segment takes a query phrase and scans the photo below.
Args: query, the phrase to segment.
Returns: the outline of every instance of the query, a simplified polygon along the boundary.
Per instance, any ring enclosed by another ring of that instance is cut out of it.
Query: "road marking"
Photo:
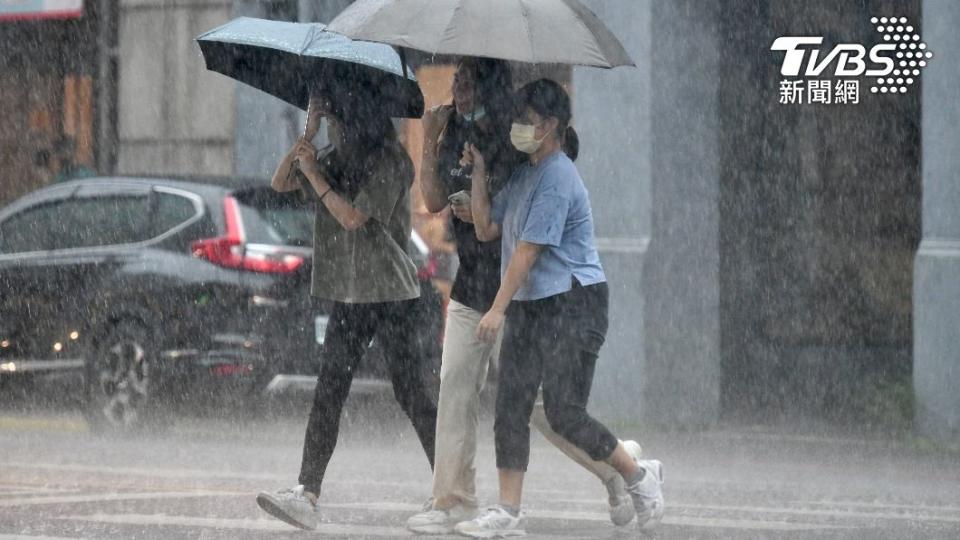
[[[878,503],[852,503],[846,506],[829,501],[801,503],[811,506],[824,506],[824,509],[796,507],[797,502],[784,503],[790,507],[687,504],[669,500],[669,508],[694,512],[734,512],[801,517],[827,517],[847,521],[852,519],[960,523],[960,514],[955,513],[956,507],[937,507],[917,505],[885,505]],[[62,464],[12,462],[4,463],[5,467],[57,471],[90,472],[110,475],[139,476],[157,478],[185,478],[194,479],[225,478],[264,481],[273,483],[282,482],[283,475],[259,473],[179,469],[154,469]],[[62,504],[130,499],[130,498],[155,499],[182,497],[250,496],[250,493],[234,491],[192,491],[171,493],[113,493],[51,497],[24,497],[5,499],[0,498],[0,507],[23,505]],[[828,528],[828,525],[785,524],[777,520],[765,521],[717,519],[706,517],[672,517],[668,515],[664,522],[690,526],[743,528],[764,527],[787,531],[792,526]],[[346,487],[368,486],[408,488],[422,488],[422,482],[394,482],[363,480],[343,480],[327,479],[327,485]],[[419,504],[391,503],[350,503],[357,507],[375,510],[414,512],[420,510]],[[578,519],[604,521],[608,519],[605,513],[584,512],[578,515]],[[564,499],[565,502],[573,502],[595,508],[600,499]],[[561,518],[569,513],[551,514],[547,512],[539,514],[546,518]],[[530,494],[553,491],[531,489]],[[334,509],[338,505],[322,504]],[[861,510],[850,509],[859,506]]]
[[[706,518],[683,516],[674,517],[667,515],[661,522],[668,525],[713,528],[722,528],[747,530],[786,531],[800,531],[841,529],[849,527],[823,524],[741,519]],[[318,503],[319,508],[379,511],[416,513],[422,509],[422,505],[384,501],[371,503]],[[608,523],[610,518],[607,513],[526,509],[525,512],[528,518],[553,520],[584,521]]]
[[[118,467],[101,465],[62,464],[15,462],[5,462],[3,467],[11,467],[51,471],[70,472],[93,473],[109,475],[138,476],[158,478],[221,479],[242,479],[271,481],[275,482],[285,477],[277,474],[185,469],[168,469],[125,467]]]
[[[229,519],[183,516],[173,516],[161,514],[146,515],[140,514],[96,514],[83,516],[63,516],[58,519],[67,520],[132,525],[180,526],[225,529],[267,531],[296,531],[294,527],[276,520],[252,519]],[[337,535],[355,537],[406,537],[411,535],[405,528],[369,525],[351,525],[331,523],[323,523],[313,532],[323,535]]]
[[[86,421],[82,419],[78,419],[54,417],[47,418],[43,417],[0,416],[0,430],[35,431],[55,431],[78,432],[89,432],[89,427]]]
[[[116,492],[84,495],[51,496],[37,497],[26,497],[7,499],[0,499],[0,507],[27,506],[55,504],[67,504],[93,502],[104,502],[134,500],[169,499],[205,497],[226,497],[249,496],[245,493],[241,494],[236,492],[214,491],[191,491],[187,492],[117,493]]]
[[[0,540],[22,540],[26,539],[35,540],[81,540],[86,537],[64,537],[42,536],[38,536],[23,534],[4,534],[0,533]]]
[[[159,514],[98,514],[62,516],[57,519],[66,520],[132,525],[179,526],[224,529],[268,531],[292,531],[292,527],[276,520],[215,518]],[[763,531],[803,531],[836,529],[841,527],[827,525],[734,519],[675,517],[668,517],[663,520],[664,525]],[[374,537],[410,536],[409,532],[401,527],[349,524],[323,523],[314,531],[320,534]],[[542,519],[576,521],[607,522],[609,518],[602,514],[543,511],[528,512],[528,517]],[[370,505],[348,504],[326,504],[321,507],[347,507],[360,510],[375,510],[382,506],[392,511],[402,506],[409,511],[415,511],[420,508],[416,505],[400,505],[392,503]]]
[[[796,508],[787,508],[747,506],[708,505],[696,504],[685,504],[682,508],[694,510],[705,510],[725,512],[735,511],[766,514],[789,514],[801,516],[807,516],[830,517],[847,519],[856,518],[874,520],[878,519],[908,521],[931,521],[953,523],[960,523],[960,516],[938,516],[926,514],[912,513],[865,512],[842,510],[819,510]],[[921,508],[910,508],[916,510]]]
[[[960,506],[942,506],[899,504],[891,503],[869,502],[865,502],[842,500],[835,500],[831,501],[793,501],[793,504],[801,505],[814,506],[842,507],[861,508],[884,509],[895,510],[902,509],[935,512],[956,513],[960,516]]]

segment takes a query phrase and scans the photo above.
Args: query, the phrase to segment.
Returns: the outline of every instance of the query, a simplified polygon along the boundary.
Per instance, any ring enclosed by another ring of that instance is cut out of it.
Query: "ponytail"
[[[571,161],[576,161],[579,154],[579,139],[578,135],[572,126],[567,126],[563,134],[562,143],[562,149]]]

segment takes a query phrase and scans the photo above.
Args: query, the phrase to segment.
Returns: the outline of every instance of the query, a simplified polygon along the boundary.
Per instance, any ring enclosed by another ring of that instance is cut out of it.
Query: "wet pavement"
[[[355,538],[407,538],[404,522],[429,495],[430,471],[412,430],[392,403],[351,401],[321,499],[324,521],[317,533],[300,532],[262,513],[253,499],[257,491],[294,485],[298,470],[306,405],[283,414],[251,419],[235,416],[180,417],[167,430],[133,437],[105,438],[89,433],[81,417],[65,407],[0,408],[0,538],[198,539],[299,538],[307,536]],[[664,460],[668,513],[660,529],[651,538],[960,538],[960,454],[923,447],[914,441],[797,434],[785,429],[756,429],[740,426],[693,434],[643,433],[625,426],[619,434],[642,441],[646,455]],[[626,538],[639,536],[634,527],[616,528],[608,522],[603,487],[535,434],[526,491],[527,528],[530,538]],[[496,491],[491,422],[487,417],[482,424],[478,468],[481,501],[493,502]]]

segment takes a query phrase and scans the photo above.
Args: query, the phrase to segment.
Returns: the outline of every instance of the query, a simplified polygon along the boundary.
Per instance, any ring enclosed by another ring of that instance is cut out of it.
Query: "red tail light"
[[[218,364],[210,367],[211,374],[222,377],[226,377],[240,375],[246,375],[253,372],[253,366],[249,365],[223,364]]]
[[[191,244],[191,249],[194,256],[224,267],[264,273],[280,273],[287,274],[295,272],[304,262],[304,257],[285,253],[273,246],[246,244],[239,207],[235,198],[228,196],[224,200],[226,231],[224,236],[196,241]]]

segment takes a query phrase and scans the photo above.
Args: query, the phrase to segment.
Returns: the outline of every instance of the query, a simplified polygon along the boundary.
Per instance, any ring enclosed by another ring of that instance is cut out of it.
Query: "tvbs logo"
[[[892,74],[896,67],[895,57],[897,44],[879,44],[869,50],[869,59],[871,66],[867,65],[868,52],[864,46],[859,44],[839,44],[829,51],[823,59],[819,58],[821,51],[817,48],[805,48],[805,46],[822,45],[823,37],[780,37],[774,41],[770,50],[786,52],[780,71],[783,76],[793,77],[800,76],[806,58],[806,66],[802,76],[819,77],[829,66],[834,65],[833,77],[857,77],[865,74],[869,77],[882,77]]]
[[[875,25],[881,42],[869,48],[859,43],[839,43],[824,53],[822,49],[824,38],[820,36],[785,36],[777,38],[769,49],[784,53],[780,73],[786,78],[780,82],[780,103],[795,103],[854,104],[859,102],[860,77],[868,79],[870,93],[904,93],[919,80],[919,75],[933,55],[906,17],[873,17],[869,21]]]

